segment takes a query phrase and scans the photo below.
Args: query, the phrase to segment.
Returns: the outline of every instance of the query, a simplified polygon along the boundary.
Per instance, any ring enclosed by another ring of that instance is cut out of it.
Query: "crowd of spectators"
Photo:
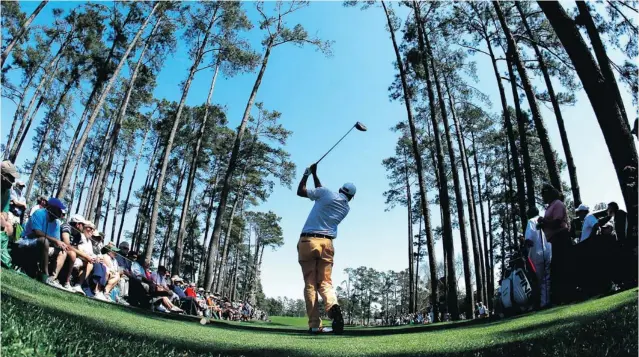
[[[123,241],[116,247],[111,241],[106,245],[104,233],[98,231],[94,223],[77,214],[67,217],[67,207],[62,201],[54,197],[48,199],[43,196],[39,196],[30,210],[23,194],[24,185],[14,165],[8,161],[3,161],[1,165],[2,181],[0,194],[2,211],[0,215],[2,259],[2,265],[16,270],[53,287],[103,301],[146,308],[156,311],[238,321],[248,321],[254,319],[267,320],[266,314],[253,306],[247,301],[232,301],[228,298],[206,291],[194,282],[189,282],[176,275],[172,276],[162,264],[153,270],[150,262],[135,250],[131,250],[128,242]]]

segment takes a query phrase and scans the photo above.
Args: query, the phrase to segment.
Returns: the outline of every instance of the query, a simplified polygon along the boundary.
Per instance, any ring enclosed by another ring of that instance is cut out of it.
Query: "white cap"
[[[84,217],[78,214],[75,214],[71,216],[69,220],[69,223],[77,223],[86,224],[87,221],[86,221]]]
[[[354,196],[356,192],[356,188],[354,184],[352,183],[346,183],[342,186],[341,190],[345,193],[351,196]]]
[[[578,208],[577,207],[576,212],[584,211],[588,212],[589,211],[589,207],[587,205],[581,204],[580,204]]]

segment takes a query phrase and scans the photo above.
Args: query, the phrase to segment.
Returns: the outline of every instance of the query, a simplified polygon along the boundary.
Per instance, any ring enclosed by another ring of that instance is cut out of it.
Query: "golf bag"
[[[502,280],[498,292],[497,301],[502,313],[499,315],[509,315],[532,310],[535,302],[533,297],[537,295],[535,291],[536,285],[535,269],[530,258],[517,251],[509,260]]]

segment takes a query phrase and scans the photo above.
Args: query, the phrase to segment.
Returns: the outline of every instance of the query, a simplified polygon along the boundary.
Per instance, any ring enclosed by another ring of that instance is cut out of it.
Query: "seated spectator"
[[[107,300],[113,301],[113,298],[110,297],[112,291],[118,284],[121,279],[119,265],[115,255],[121,251],[113,245],[110,244],[103,247],[101,251],[102,253],[101,257],[104,264],[107,270],[107,282],[104,288],[104,293]],[[114,294],[115,301],[119,302],[120,299],[118,294]]]
[[[60,238],[60,223],[57,218],[62,216],[62,211],[66,209],[63,203],[56,198],[50,198],[47,203],[47,208],[36,211],[27,223],[22,237],[17,243],[20,248],[26,252],[25,256],[30,256],[39,266],[36,270],[43,282],[54,287],[63,288],[63,287],[56,278],[66,260],[68,247]],[[49,257],[57,260],[53,276],[49,276]]]
[[[119,288],[120,292],[119,295],[122,299],[119,302],[127,304],[124,300],[128,297],[129,291],[129,278],[131,275],[131,260],[126,258],[130,252],[129,243],[124,241],[119,244],[119,248],[120,252],[115,256],[119,269],[119,271],[121,278],[119,281]]]
[[[66,278],[64,287],[67,291],[85,294],[79,284],[71,286],[70,283],[73,268],[77,260],[83,261],[90,261],[91,257],[76,248],[77,244],[74,245],[74,243],[81,241],[81,236],[84,229],[84,225],[86,221],[81,215],[72,215],[66,224],[64,222],[61,226],[61,235],[63,242],[71,247],[67,252]]]
[[[16,180],[11,191],[10,204],[10,212],[19,218],[20,224],[23,224],[24,220],[24,215],[27,207],[26,202],[24,195],[24,191],[25,183],[20,180]]]
[[[196,299],[192,297],[188,297],[185,293],[183,288],[184,286],[184,280],[177,275],[174,275],[171,279],[171,288],[174,293],[179,297],[180,304],[180,308],[186,311],[187,314],[192,315],[203,316],[203,310],[196,300]]]
[[[194,298],[197,298],[197,294],[195,290],[196,284],[196,283],[191,282],[185,291],[186,296]]]
[[[45,208],[47,203],[47,198],[44,196],[38,196],[37,200],[37,204],[32,207],[29,213],[29,217],[31,217],[38,209]]]
[[[88,278],[92,276],[94,265],[98,262],[97,255],[94,254],[93,250],[93,246],[90,239],[95,229],[95,226],[92,222],[84,220],[83,216],[75,215],[69,220],[74,223],[78,227],[82,227],[83,229],[82,233],[74,235],[71,243],[76,249],[76,254],[82,256],[75,259],[74,267],[78,272],[77,284],[82,288],[82,293],[90,297],[94,296],[93,291],[85,283]]]
[[[173,304],[172,301],[176,300],[179,301],[179,297],[170,289],[167,283],[167,279],[168,272],[164,266],[158,266],[157,271],[151,274],[152,288],[153,304],[155,305],[158,301],[162,304],[157,306],[159,311],[166,312],[170,311],[173,312],[183,313],[184,311]]]

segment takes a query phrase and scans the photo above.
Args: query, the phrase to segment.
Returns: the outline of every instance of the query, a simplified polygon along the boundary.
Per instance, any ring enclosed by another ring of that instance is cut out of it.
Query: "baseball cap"
[[[120,251],[120,250],[113,245],[111,244],[109,244],[105,246],[101,249],[101,251],[103,254],[111,251],[116,253]]]
[[[90,221],[85,221],[84,224],[85,228],[91,228],[95,229],[96,228],[94,224]]]
[[[82,216],[78,214],[75,214],[71,216],[69,220],[69,223],[80,223],[84,224],[87,223],[86,219]]]
[[[177,275],[173,275],[171,278],[172,281],[175,282],[183,282],[183,279],[181,278]]]
[[[104,238],[104,234],[96,230],[95,229],[92,235],[93,237],[97,237]]]
[[[354,196],[356,192],[356,188],[354,184],[352,183],[346,183],[342,186],[341,190],[348,195],[353,196]]]
[[[580,204],[576,210],[576,212],[585,211],[589,211],[589,207],[587,205],[581,204]]]
[[[129,249],[130,247],[129,243],[125,241],[124,241],[120,243],[119,246],[120,249]]]
[[[52,197],[48,199],[47,204],[49,207],[53,207],[57,208],[61,210],[65,210],[66,208],[66,206],[58,199],[54,197]]]
[[[11,176],[15,179],[19,179],[20,178],[20,174],[18,173],[16,168],[15,165],[8,160],[3,160],[0,166],[0,167],[2,175],[7,176]]]

